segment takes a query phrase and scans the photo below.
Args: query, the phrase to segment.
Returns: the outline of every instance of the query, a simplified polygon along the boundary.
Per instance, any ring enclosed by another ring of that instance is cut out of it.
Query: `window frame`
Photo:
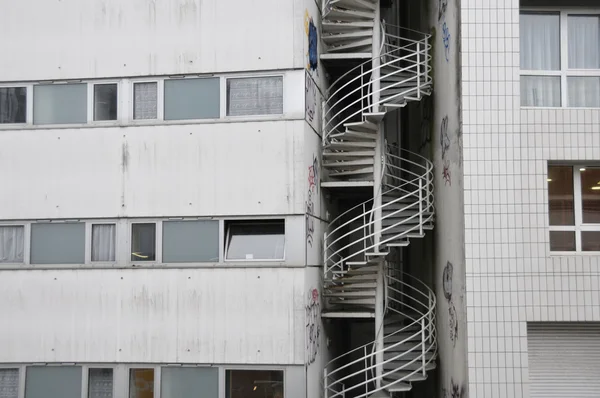
[[[548,187],[548,177],[546,177],[546,195],[548,196],[546,208],[548,219],[549,232],[560,231],[575,232],[575,251],[551,251],[549,240],[547,244],[550,255],[557,256],[590,255],[600,255],[600,251],[582,251],[582,245],[581,232],[600,232],[600,223],[593,224],[591,223],[583,223],[583,209],[582,194],[581,175],[582,169],[591,168],[600,168],[600,165],[587,164],[561,163],[548,163],[546,171],[547,176],[548,167],[555,166],[567,166],[573,168],[573,177],[574,225],[549,225],[549,203],[550,201]],[[549,238],[549,234],[546,236]]]
[[[128,250],[127,248],[128,255],[126,263],[130,266],[136,267],[151,266],[159,264],[162,264],[162,220],[152,219],[133,219],[128,222],[127,228],[128,232]],[[142,261],[132,260],[133,228],[134,224],[155,224],[155,260],[151,261]]]
[[[129,114],[128,121],[134,125],[141,125],[156,124],[160,122],[164,122],[164,78],[141,78],[139,79],[131,79],[129,83],[130,91],[128,96],[129,102],[127,107]],[[154,119],[135,119],[135,84],[156,83],[157,87],[157,117]]]
[[[286,367],[278,366],[274,366],[256,365],[252,366],[236,365],[230,366],[224,366],[222,369],[222,396],[228,398],[227,395],[227,373],[230,371],[262,371],[283,372],[283,393],[284,397],[287,397],[286,390],[288,382],[288,373]]]
[[[123,85],[121,79],[113,79],[109,80],[96,80],[87,82],[88,84],[88,106],[87,112],[88,124],[99,125],[114,125],[119,123],[122,118],[122,97]],[[95,120],[95,87],[98,85],[116,85],[117,89],[117,116],[115,120]]]
[[[10,222],[0,221],[0,227],[8,227],[21,226],[24,228],[23,235],[24,240],[23,245],[24,254],[23,255],[23,262],[13,263],[0,263],[0,270],[16,266],[22,266],[30,264],[30,255],[31,233],[31,223],[25,222],[18,222],[20,221]]]
[[[18,82],[14,83],[0,83],[0,88],[11,88],[26,87],[26,116],[25,123],[0,123],[0,129],[22,128],[34,125],[33,124],[33,84],[29,83],[20,83]]]
[[[253,263],[260,262],[277,263],[282,263],[286,261],[287,242],[286,235],[286,219],[274,217],[275,218],[263,218],[255,219],[251,218],[239,219],[224,219],[223,232],[224,241],[223,250],[223,261],[226,263]],[[262,224],[274,221],[282,221],[284,228],[284,240],[283,257],[276,259],[263,259],[257,258],[247,259],[228,259],[228,255],[230,240],[230,229],[229,225],[237,223],[242,223],[246,222],[251,223]]]
[[[560,69],[555,71],[549,70],[529,70],[521,69],[519,64],[519,75],[520,79],[524,76],[560,77],[560,107],[545,106],[521,105],[519,106],[524,109],[600,109],[600,107],[573,107],[568,105],[568,85],[567,81],[569,77],[598,77],[600,80],[600,67],[597,69],[573,69],[569,68],[568,59],[568,17],[571,15],[578,16],[598,16],[600,19],[600,9],[573,8],[539,7],[522,7],[519,11],[519,16],[524,13],[535,14],[553,13],[559,15],[560,43],[560,47],[559,51],[560,57]]]
[[[118,264],[120,247],[119,240],[120,236],[119,229],[119,223],[115,220],[91,220],[89,221],[85,221],[85,230],[86,236],[85,245],[86,243],[85,252],[85,264],[97,266],[107,265],[114,266]],[[93,261],[92,258],[93,236],[93,225],[115,225],[115,261]]]
[[[17,369],[18,371],[19,382],[18,383],[18,398],[25,398],[25,389],[26,367],[28,365],[18,364],[8,364],[2,363],[4,364],[0,364],[0,370],[5,369]]]

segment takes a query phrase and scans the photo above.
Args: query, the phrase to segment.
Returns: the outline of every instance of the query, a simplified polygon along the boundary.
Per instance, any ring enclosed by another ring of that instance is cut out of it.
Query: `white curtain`
[[[90,369],[89,375],[88,386],[88,398],[113,398],[113,373],[112,369]]]
[[[283,114],[283,77],[260,77],[258,78],[227,79],[227,116],[256,115]]]
[[[140,120],[157,119],[157,83],[153,82],[146,83],[134,83],[134,119]]]
[[[25,101],[23,97],[26,95],[26,89],[22,88],[16,88],[0,88],[0,123],[20,123],[25,122],[24,117],[24,109],[20,108],[25,105]]]
[[[2,226],[0,229],[0,263],[22,263],[24,260],[24,226]]]
[[[521,70],[532,70],[555,71],[560,70],[560,18],[558,14],[546,14],[522,13],[520,17],[520,64]],[[521,76],[521,105],[526,106],[542,106],[557,107],[561,105],[561,88],[560,77],[544,76]]]
[[[115,238],[116,226],[113,224],[97,224],[92,226],[92,261],[115,261],[115,257],[116,245]]]
[[[0,398],[18,398],[19,373],[19,369],[0,369]]]
[[[569,16],[568,21],[568,63],[570,69],[600,69],[600,18],[596,16]],[[568,106],[573,107],[600,107],[600,78],[596,77],[569,77],[567,82],[568,88]]]

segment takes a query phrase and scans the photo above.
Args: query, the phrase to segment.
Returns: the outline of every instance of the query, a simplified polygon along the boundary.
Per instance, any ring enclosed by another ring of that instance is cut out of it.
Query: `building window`
[[[163,222],[163,246],[162,261],[166,263],[205,262],[219,262],[219,221],[167,221]]]
[[[185,79],[173,79],[165,80],[164,85],[164,120],[182,120],[199,119],[220,118],[220,78],[187,78]]]
[[[521,105],[537,107],[600,107],[600,16],[563,11],[549,12],[533,12],[527,11],[520,14],[520,56],[521,78]]]
[[[114,262],[116,257],[116,224],[92,224],[91,261],[96,262]]]
[[[0,226],[0,263],[24,263],[24,226],[14,225],[16,226]]]
[[[154,386],[155,378],[154,369],[130,369],[129,386],[129,398],[154,398]]]
[[[276,77],[236,78],[227,79],[227,116],[267,115],[278,114],[283,114],[283,77],[280,76]]]
[[[226,370],[226,398],[284,398],[284,371],[255,370]]]
[[[219,398],[219,385],[218,368],[207,368],[175,367],[171,368],[163,367],[161,370],[161,398],[187,398],[191,397],[214,398]]]
[[[600,252],[600,167],[590,167],[566,165],[549,165],[548,170],[548,189],[550,236],[550,250],[557,252]]]
[[[85,264],[85,223],[35,223],[31,225],[31,264]]]
[[[27,87],[0,87],[0,124],[26,123],[26,118],[27,114],[26,110],[27,98]]]
[[[142,82],[140,83],[134,83],[134,112],[133,112],[135,120],[152,120],[158,118],[158,82]]]
[[[28,366],[26,372],[25,398],[80,398],[82,394],[82,369],[78,366]]]
[[[90,368],[88,375],[88,398],[112,398],[114,395],[114,377],[112,368]]]
[[[19,398],[19,369],[0,369],[0,398]]]
[[[112,121],[117,120],[118,100],[118,84],[94,84],[94,121]]]
[[[33,97],[33,121],[35,125],[54,124],[80,124],[87,123],[87,83],[79,83],[77,84],[62,84],[38,85],[34,86]]]
[[[156,223],[137,223],[132,225],[131,261],[156,261]]]
[[[283,220],[273,220],[261,221],[250,220],[246,221],[227,221],[226,254],[226,260],[284,260],[285,235],[285,228]]]

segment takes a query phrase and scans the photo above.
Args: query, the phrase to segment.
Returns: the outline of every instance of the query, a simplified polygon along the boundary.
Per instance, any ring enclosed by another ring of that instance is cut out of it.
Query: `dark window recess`
[[[550,225],[575,225],[574,210],[574,197],[573,174],[573,168],[570,166],[548,166],[548,186],[549,208],[549,217]]]
[[[156,261],[156,224],[152,223],[140,223],[132,225],[132,244],[131,248],[132,252],[131,257],[131,261]]]
[[[24,87],[8,87],[4,88],[0,88],[0,124],[17,123],[26,123],[26,117],[27,89]]]
[[[284,371],[254,370],[227,370],[226,375],[226,398],[284,398]]]
[[[118,98],[118,88],[117,84],[96,84],[94,87],[94,121],[106,121],[117,120]]]
[[[248,221],[231,221],[227,223],[227,252],[226,259],[231,260],[254,260],[256,259],[267,260],[284,259],[285,235],[285,225],[284,220],[269,220],[259,221],[250,220]]]

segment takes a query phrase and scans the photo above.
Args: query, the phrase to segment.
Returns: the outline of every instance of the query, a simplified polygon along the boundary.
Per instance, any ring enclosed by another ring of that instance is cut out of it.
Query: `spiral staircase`
[[[431,93],[429,35],[384,23],[380,17],[379,0],[323,0],[322,38],[326,51],[320,56],[323,63],[332,68],[350,65],[329,87],[323,109],[323,175],[321,186],[340,200],[350,198],[354,203],[331,222],[325,235],[324,254],[324,318],[343,318],[362,322],[366,319],[375,319],[374,340],[349,351],[329,362],[324,369],[324,398],[348,398],[387,397],[412,390],[412,383],[425,380],[429,371],[436,367],[437,349],[435,322],[436,297],[428,286],[401,268],[402,248],[408,246],[411,240],[424,237],[426,231],[432,229],[434,220],[433,195],[433,164],[426,158],[395,145],[387,145],[383,129],[385,116]]]

